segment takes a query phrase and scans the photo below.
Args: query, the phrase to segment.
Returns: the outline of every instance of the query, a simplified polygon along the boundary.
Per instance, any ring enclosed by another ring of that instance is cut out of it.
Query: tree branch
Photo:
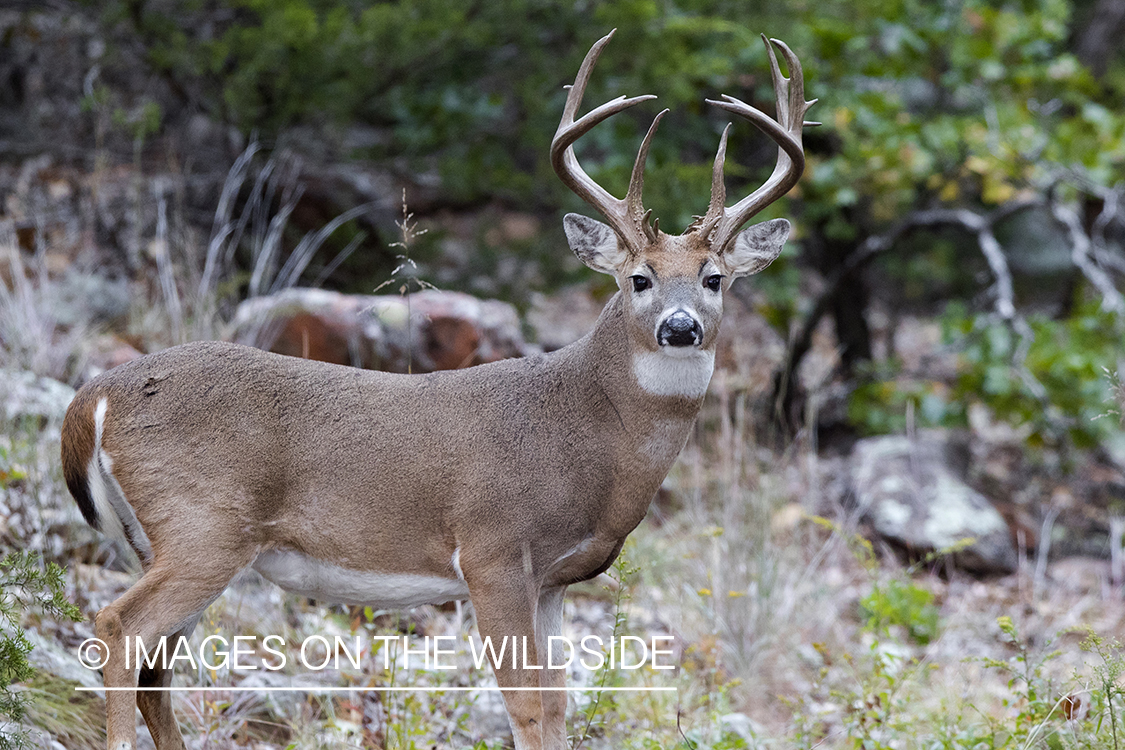
[[[1029,325],[1016,311],[1011,273],[1004,253],[994,234],[994,227],[1001,221],[1031,206],[1044,204],[1043,198],[1010,201],[984,216],[967,209],[933,209],[914,211],[885,233],[868,237],[827,280],[826,288],[818,298],[789,347],[786,359],[774,378],[772,401],[775,421],[784,425],[792,395],[792,385],[801,362],[811,347],[813,333],[845,282],[877,256],[894,247],[903,236],[916,229],[941,226],[959,226],[975,236],[995,280],[995,311],[1019,336],[1020,343],[1013,355],[1014,362],[1022,362],[1030,345],[1032,333]]]
[[[1053,215],[1067,230],[1070,237],[1072,260],[1087,279],[1102,295],[1104,309],[1119,313],[1125,312],[1125,297],[1117,290],[1109,276],[1091,259],[1092,240],[1085,232],[1078,214],[1072,209],[1052,200],[1049,204]],[[1103,209],[1102,216],[1107,212]],[[1105,206],[1110,206],[1108,200]]]

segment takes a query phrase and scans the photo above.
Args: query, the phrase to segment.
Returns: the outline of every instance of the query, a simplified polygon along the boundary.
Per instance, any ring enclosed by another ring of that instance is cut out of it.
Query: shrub
[[[13,685],[30,680],[36,673],[27,658],[33,647],[21,627],[21,614],[26,611],[76,621],[83,619],[79,610],[66,599],[64,591],[64,569],[53,563],[43,564],[38,556],[26,552],[12,551],[0,561],[0,715],[5,723],[0,726],[0,750],[12,750],[30,746],[28,734],[19,727],[28,709],[27,697]]]

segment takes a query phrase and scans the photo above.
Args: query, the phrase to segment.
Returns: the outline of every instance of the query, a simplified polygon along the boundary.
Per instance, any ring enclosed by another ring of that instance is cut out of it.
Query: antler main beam
[[[820,124],[804,122],[805,113],[817,100],[805,101],[803,73],[799,59],[785,43],[761,35],[769,54],[773,84],[777,99],[777,116],[775,120],[759,110],[729,95],[723,95],[723,101],[707,100],[706,102],[749,120],[779,145],[779,151],[776,166],[769,179],[759,188],[729,208],[725,208],[725,191],[723,170],[729,126],[723,132],[713,168],[711,202],[700,227],[705,236],[712,234],[712,249],[721,254],[742,225],[754,215],[789,191],[801,176],[805,163],[802,141],[802,126]],[[774,48],[780,50],[786,61],[791,78],[786,78],[781,74]]]
[[[635,161],[627,193],[625,199],[617,199],[599,185],[583,170],[574,153],[573,146],[578,139],[598,124],[615,114],[643,102],[657,98],[653,95],[643,95],[629,98],[622,96],[605,103],[580,118],[576,119],[590,76],[603,48],[615,34],[615,29],[595,43],[585,57],[574,84],[570,87],[563,114],[551,146],[551,163],[564,184],[606,217],[610,225],[624,242],[629,252],[637,252],[656,239],[656,228],[648,223],[651,211],[644,211],[642,203],[643,171],[651,141],[661,119],[668,110],[664,110],[657,115],[641,145]]]

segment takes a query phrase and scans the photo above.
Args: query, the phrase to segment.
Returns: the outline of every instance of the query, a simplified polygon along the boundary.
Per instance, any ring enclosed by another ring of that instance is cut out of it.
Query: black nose
[[[677,311],[664,320],[658,331],[658,340],[660,344],[679,347],[696,345],[702,340],[702,329],[698,322],[689,314],[683,311]]]

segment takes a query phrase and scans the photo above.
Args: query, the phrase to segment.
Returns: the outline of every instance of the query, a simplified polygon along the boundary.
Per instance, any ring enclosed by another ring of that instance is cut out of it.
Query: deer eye
[[[712,292],[716,292],[720,291],[723,277],[722,275],[710,275],[704,281],[704,286]]]
[[[641,275],[635,275],[630,277],[633,284],[633,288],[635,292],[642,292],[650,288],[651,284],[650,280],[646,277]]]

